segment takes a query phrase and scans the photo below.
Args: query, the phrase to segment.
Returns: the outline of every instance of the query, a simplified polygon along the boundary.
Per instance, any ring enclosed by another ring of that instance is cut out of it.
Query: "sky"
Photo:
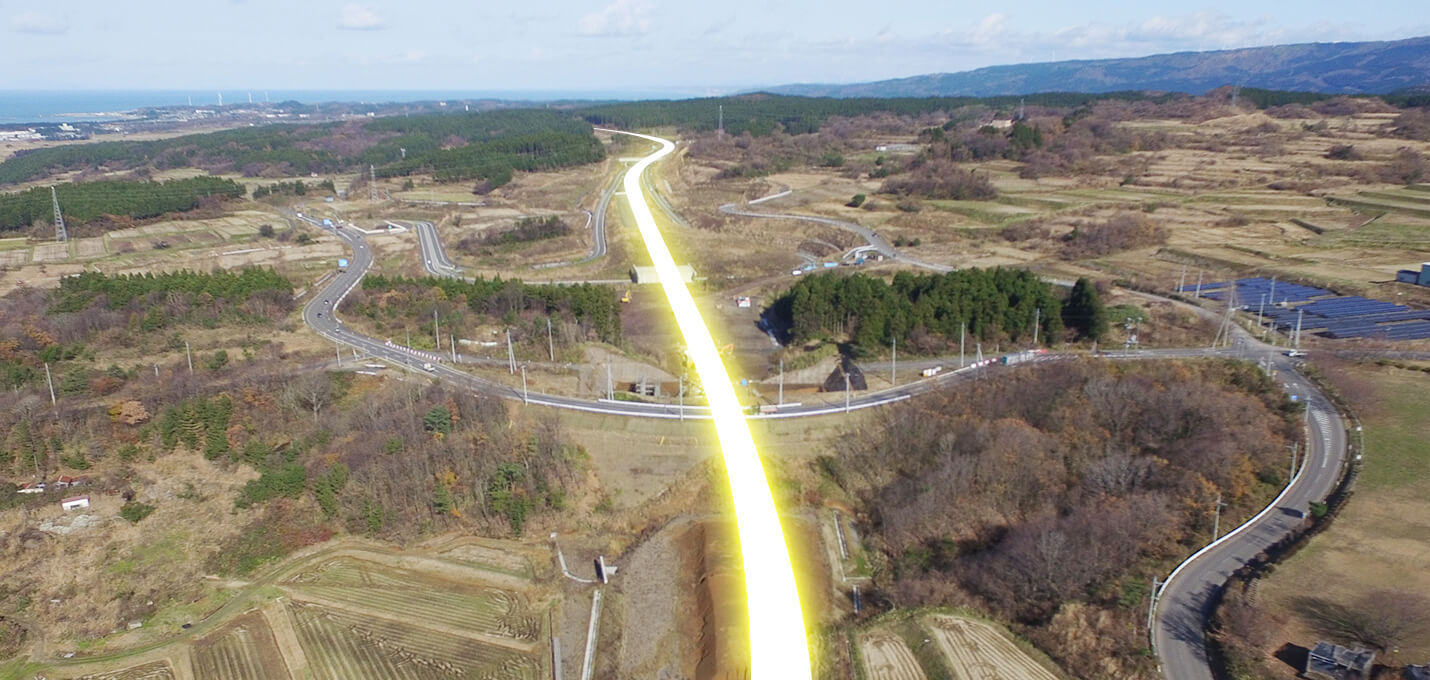
[[[1390,40],[1430,34],[1430,16],[1422,0],[1323,1],[1245,0],[1179,4],[1106,0],[995,2],[947,0],[825,0],[821,2],[604,0],[371,0],[352,2],[345,0],[0,0],[0,89],[388,90],[644,92],[699,96],[797,82],[858,82],[1013,63],[1116,57],[1302,42]]]

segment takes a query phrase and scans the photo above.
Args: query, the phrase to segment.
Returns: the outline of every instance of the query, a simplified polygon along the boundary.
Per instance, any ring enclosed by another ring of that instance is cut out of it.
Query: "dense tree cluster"
[[[103,181],[59,184],[55,188],[67,224],[81,224],[107,217],[149,218],[173,212],[183,212],[200,207],[206,199],[213,201],[244,196],[247,192],[242,185],[230,180],[213,177],[196,177],[163,182]],[[43,186],[16,193],[0,194],[0,231],[24,229],[38,223],[53,225],[53,210],[50,190]]]
[[[1032,336],[1035,319],[1040,323],[1040,338],[1051,342],[1062,334],[1061,303],[1048,284],[1029,271],[997,268],[960,270],[944,274],[898,273],[891,282],[861,274],[848,275],[828,274],[806,276],[773,302],[768,314],[787,329],[791,342],[802,343],[823,337],[849,340],[857,349],[876,350],[897,337],[900,349],[907,347],[916,352],[937,352],[959,342],[960,329],[966,325],[968,336],[989,342],[1002,339],[1016,342]]]
[[[519,280],[487,279],[479,277],[472,281],[432,277],[419,278],[391,277],[369,274],[363,281],[361,295],[351,296],[344,304],[370,317],[389,316],[408,317],[415,311],[413,301],[424,300],[433,303],[442,302],[459,309],[464,308],[489,319],[497,319],[513,325],[525,314],[567,317],[580,328],[587,339],[616,343],[620,340],[620,305],[615,288],[588,284],[567,285],[527,284]],[[431,315],[429,306],[418,312],[424,316]]]
[[[189,271],[111,275],[95,272],[85,272],[61,279],[51,311],[55,313],[78,312],[102,295],[104,305],[110,309],[119,309],[129,306],[131,301],[153,295],[164,297],[179,296],[205,305],[217,302],[240,303],[254,296],[279,297],[292,294],[292,285],[287,279],[271,269],[247,267],[234,271],[223,270],[206,273]]]
[[[176,333],[164,340],[156,332],[186,323],[213,327],[225,322],[238,323],[270,322],[288,314],[293,308],[291,283],[271,270],[247,269],[234,272],[111,275],[89,272],[63,279],[57,291],[23,288],[0,299],[0,386],[9,389],[44,383],[43,364],[50,363],[58,391],[64,395],[104,395],[112,393],[133,377],[134,371],[112,365],[102,369],[92,364],[95,344],[111,347],[147,347],[152,350],[157,340],[167,350],[182,351],[184,346]],[[227,353],[220,351],[208,357],[205,366],[211,371],[220,371],[228,362]]]
[[[879,191],[885,193],[934,199],[967,200],[991,200],[997,197],[997,191],[985,175],[980,175],[972,171],[961,169],[944,160],[916,164],[908,174],[886,179]]]
[[[1126,250],[1164,244],[1167,237],[1167,229],[1143,214],[1126,213],[1113,216],[1105,221],[1093,222],[1078,225],[1074,230],[1063,237],[1061,254],[1064,259],[1081,259],[1102,256]]]
[[[433,114],[314,125],[271,125],[183,136],[165,140],[110,142],[62,146],[20,153],[0,164],[0,184],[24,182],[67,170],[195,167],[216,173],[235,172],[248,176],[285,176],[363,170],[373,164],[381,177],[429,172],[439,179],[481,179],[497,187],[509,180],[514,171],[532,171],[595,162],[604,159],[604,150],[586,122],[568,112],[545,110],[507,110],[476,113]]]
[[[563,237],[572,233],[572,227],[558,216],[553,216],[523,218],[517,221],[513,228],[490,232],[476,237],[474,243],[491,246],[520,243]]]
[[[886,559],[875,573],[876,586],[895,606],[972,605],[986,608],[1026,626],[1025,632],[1079,677],[1109,677],[1103,653],[1132,659],[1145,642],[1134,634],[1136,617],[1145,616],[1146,577],[1206,542],[1218,497],[1227,504],[1221,522],[1253,512],[1284,482],[1287,445],[1299,434],[1295,409],[1271,378],[1252,365],[1240,363],[1118,363],[1087,361],[1050,363],[898,406],[872,434],[866,426],[838,455],[822,461],[821,468],[861,503],[867,528]],[[1067,625],[1071,602],[1097,608],[1094,617],[1110,617],[1124,634],[1088,643],[1098,632]],[[1090,654],[1084,643],[1100,648]]]
[[[305,196],[308,192],[308,185],[299,179],[291,182],[278,182],[267,185],[260,185],[253,190],[252,195],[254,199],[264,198],[270,196]],[[316,188],[325,192],[329,195],[334,195],[337,191],[335,186],[331,180],[322,180],[316,184]]]

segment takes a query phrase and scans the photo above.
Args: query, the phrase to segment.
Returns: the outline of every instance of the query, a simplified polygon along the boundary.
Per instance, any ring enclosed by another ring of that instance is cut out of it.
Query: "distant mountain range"
[[[1430,83],[1430,36],[1395,41],[1312,43],[1201,52],[1186,52],[1133,58],[1065,61],[987,67],[965,72],[932,74],[857,84],[795,84],[761,89],[773,93],[808,96],[851,97],[996,96],[1060,91],[1105,92],[1128,90],[1171,91],[1198,94],[1226,85],[1339,94],[1385,94]]]

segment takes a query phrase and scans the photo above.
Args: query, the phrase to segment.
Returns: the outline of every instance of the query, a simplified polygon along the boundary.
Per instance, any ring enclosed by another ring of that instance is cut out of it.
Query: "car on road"
[[[1290,350],[1285,352],[1285,356],[1294,358],[1307,356],[1307,352],[1299,350]]]
[[[429,363],[424,363],[422,366],[423,369],[429,372],[435,372],[435,368],[433,364]]]

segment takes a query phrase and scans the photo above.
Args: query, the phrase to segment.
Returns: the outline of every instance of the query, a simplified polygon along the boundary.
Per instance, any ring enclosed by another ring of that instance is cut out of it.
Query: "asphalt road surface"
[[[431,222],[419,221],[415,225],[419,240],[419,245],[424,264],[425,271],[435,276],[450,278],[461,278],[460,272],[461,268],[457,266],[448,258],[442,245],[435,226]]]

